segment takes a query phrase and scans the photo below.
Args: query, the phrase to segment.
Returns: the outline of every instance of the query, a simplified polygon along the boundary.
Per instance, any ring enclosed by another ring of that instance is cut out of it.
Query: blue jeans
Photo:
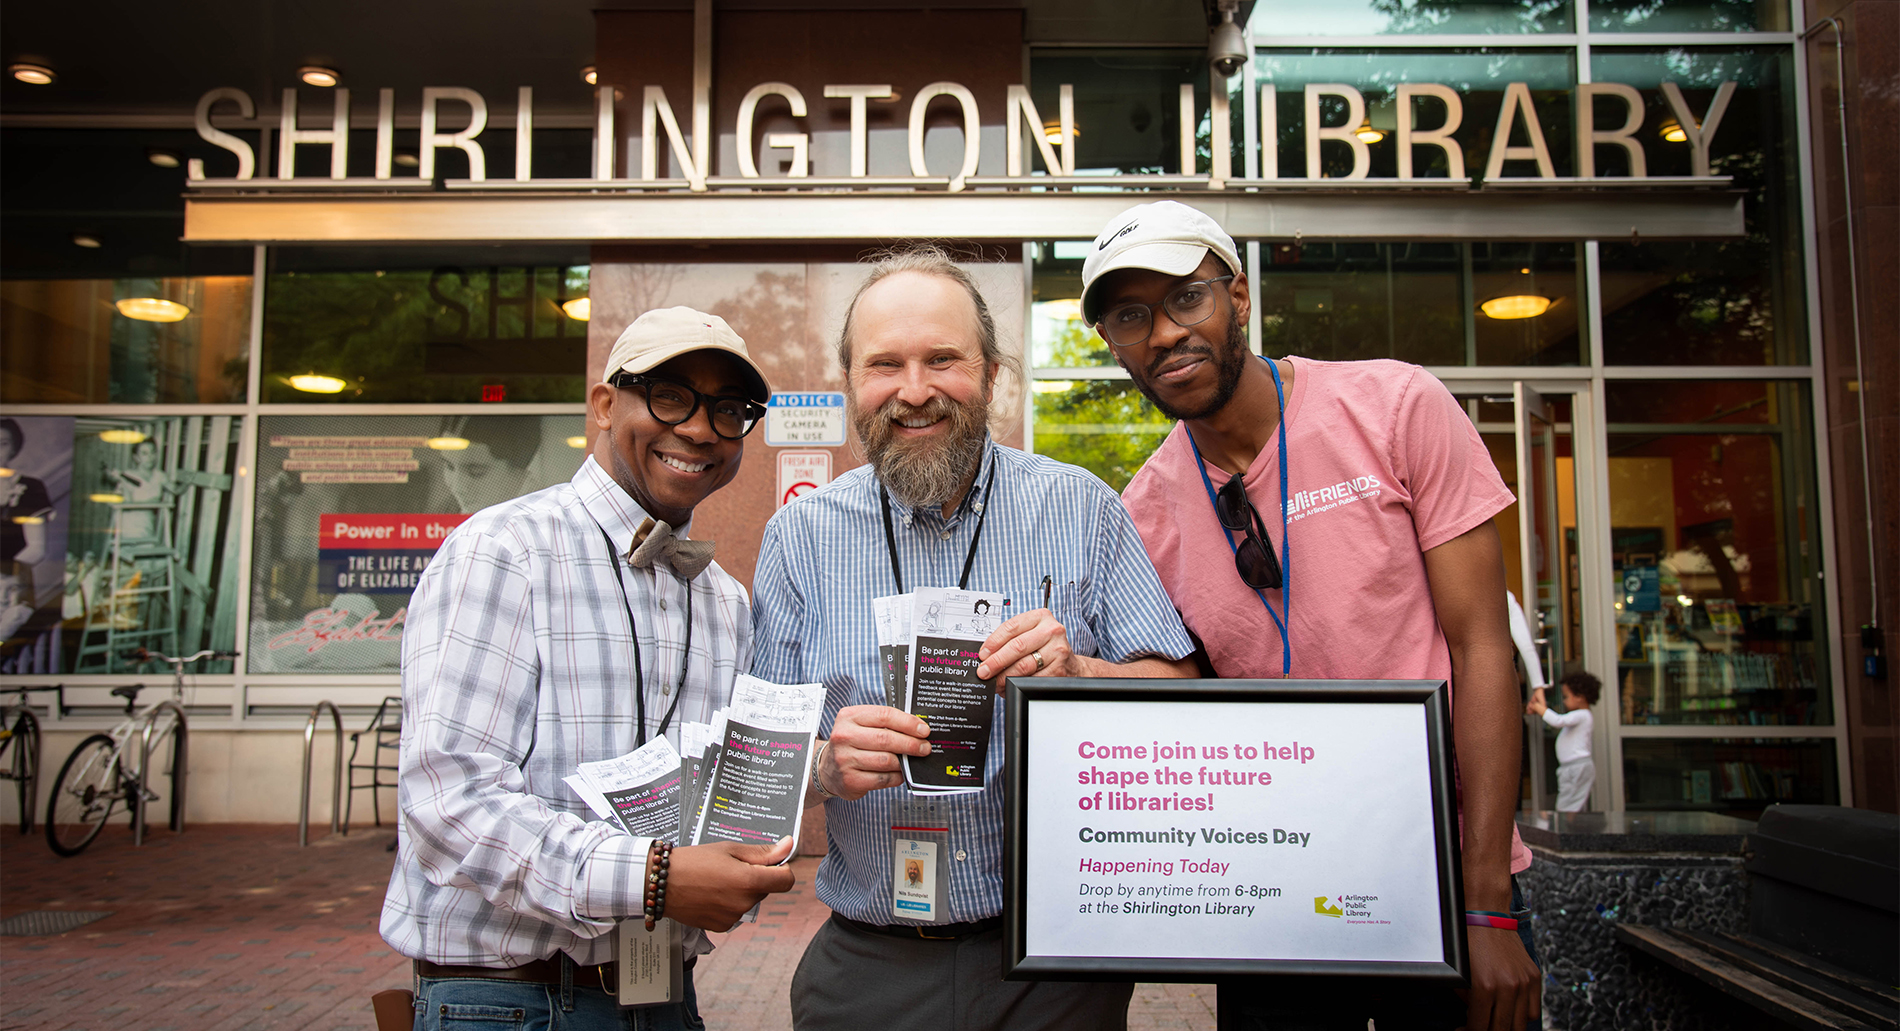
[[[415,1031],[703,1031],[691,970],[684,971],[684,1000],[678,1004],[623,1009],[613,997],[597,987],[546,985],[486,978],[420,978],[417,993]]]

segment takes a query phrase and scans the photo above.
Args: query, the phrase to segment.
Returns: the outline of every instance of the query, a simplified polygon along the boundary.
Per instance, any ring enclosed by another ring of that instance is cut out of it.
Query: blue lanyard
[[[1287,530],[1288,474],[1286,410],[1283,386],[1275,362],[1262,356],[1268,365],[1274,381],[1279,405],[1279,424],[1277,431],[1279,454],[1279,475],[1282,498],[1280,509],[1282,528],[1281,555],[1282,587],[1282,610],[1277,614],[1263,591],[1254,589],[1280,632],[1283,646],[1283,676],[1290,677],[1291,665],[1290,634],[1290,592],[1291,572]],[[1205,463],[1191,432],[1187,432],[1211,506],[1215,506],[1218,526],[1218,508],[1214,489],[1205,470]],[[1239,549],[1231,534],[1223,525],[1223,532],[1236,556]]]

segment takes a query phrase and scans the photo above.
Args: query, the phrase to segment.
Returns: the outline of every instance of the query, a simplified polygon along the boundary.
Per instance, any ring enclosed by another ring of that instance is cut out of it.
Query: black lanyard
[[[636,747],[646,745],[646,709],[644,697],[645,689],[642,654],[638,638],[637,620],[634,615],[622,568],[622,557],[604,527],[599,527],[607,544],[610,557],[629,620],[636,668],[636,716],[638,723]],[[692,585],[689,581],[685,584],[686,594],[686,631],[681,672],[671,703],[659,725],[658,733],[663,736],[679,704],[690,665],[692,632]]]
[[[996,461],[993,456],[990,465],[990,471],[983,490],[982,500],[976,503],[978,519],[971,543],[964,562],[958,584],[958,589],[967,589],[969,579],[989,506],[988,501],[996,472]],[[899,595],[905,593],[904,582],[898,557],[889,499],[880,481],[879,490],[887,551]]]

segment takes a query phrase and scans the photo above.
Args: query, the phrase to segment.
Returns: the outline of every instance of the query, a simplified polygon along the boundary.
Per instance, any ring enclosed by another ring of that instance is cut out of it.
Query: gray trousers
[[[1082,1029],[1125,1030],[1132,983],[1003,982],[1001,929],[953,941],[912,940],[858,932],[828,920],[813,937],[795,973],[789,997],[796,1031],[856,1031],[870,1027],[883,1031],[1026,1031]]]
[[[1558,812],[1582,812],[1594,787],[1595,769],[1593,758],[1586,756],[1560,765],[1557,771],[1558,793],[1555,805]]]

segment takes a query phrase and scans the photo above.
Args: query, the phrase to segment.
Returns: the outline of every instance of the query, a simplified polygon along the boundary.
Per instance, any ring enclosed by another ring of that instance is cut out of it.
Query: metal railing
[[[135,847],[142,845],[146,824],[146,812],[152,739],[160,713],[171,711],[175,722],[170,732],[173,739],[173,771],[170,830],[182,833],[185,823],[184,811],[187,788],[188,760],[187,720],[185,711],[177,702],[166,700],[156,704],[143,715],[140,748],[141,758],[135,795],[133,826]]]
[[[304,741],[299,829],[299,845],[306,848],[309,843],[309,814],[313,758],[314,736],[320,714],[327,709],[333,721],[335,739],[331,830],[331,834],[347,834],[347,828],[343,827],[340,820],[343,771],[342,749],[344,734],[340,711],[331,701],[319,701],[312,709],[304,729]]]

